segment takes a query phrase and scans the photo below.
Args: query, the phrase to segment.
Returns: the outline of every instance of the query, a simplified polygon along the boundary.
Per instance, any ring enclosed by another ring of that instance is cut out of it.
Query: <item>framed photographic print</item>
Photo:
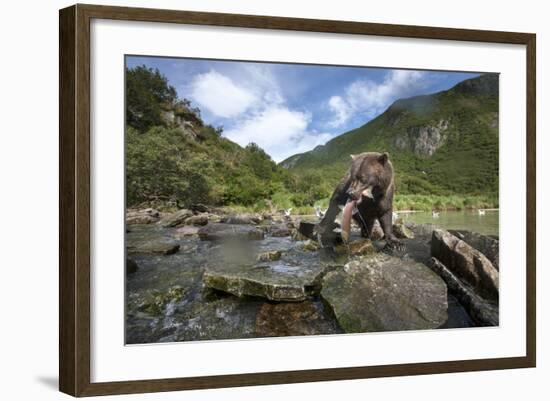
[[[534,367],[536,359],[535,270],[535,34],[86,5],[76,5],[60,11],[60,391],[76,396],[84,396]]]

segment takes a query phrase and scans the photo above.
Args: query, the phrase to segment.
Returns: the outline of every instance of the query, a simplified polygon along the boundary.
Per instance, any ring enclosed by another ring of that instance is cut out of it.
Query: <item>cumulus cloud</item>
[[[334,128],[339,127],[346,123],[349,119],[353,113],[353,109],[351,105],[345,100],[340,96],[333,96],[328,100],[328,105],[331,110],[334,114],[333,119],[329,122],[329,126]]]
[[[258,100],[254,92],[247,89],[234,83],[230,78],[215,71],[211,71],[195,76],[190,85],[190,92],[192,99],[198,103],[201,107],[205,107],[213,114],[220,117],[229,118],[234,117],[243,113],[254,105]]]
[[[244,64],[238,69],[221,73],[214,70],[194,76],[189,88],[191,97],[201,108],[205,108],[220,120],[227,129],[222,134],[243,147],[254,141],[269,154],[275,162],[279,162],[294,154],[310,150],[318,145],[323,144],[331,138],[331,134],[318,132],[310,128],[311,116],[308,112],[292,109],[287,103],[277,79],[267,65]]]
[[[272,105],[255,114],[241,120],[230,130],[225,131],[224,135],[242,146],[246,146],[249,142],[255,142],[262,148],[277,162],[281,161],[294,154],[303,152],[311,149],[318,145],[323,144],[331,138],[332,134],[315,132],[308,129],[311,117],[308,113],[292,110],[282,105]]]
[[[328,108],[332,113],[332,118],[328,121],[328,126],[333,127],[340,127],[350,120],[354,116],[361,115],[367,118],[372,118],[381,113],[392,103],[399,98],[409,97],[416,94],[420,90],[427,86],[426,75],[423,71],[398,70],[393,70],[387,74],[383,81],[378,83],[372,80],[364,79],[356,80],[346,87],[343,95],[332,96],[327,103]]]
[[[263,105],[268,105],[281,104],[285,102],[277,79],[268,66],[257,64],[246,64],[239,70],[239,75],[243,83],[250,91],[254,93],[256,97],[262,101]]]

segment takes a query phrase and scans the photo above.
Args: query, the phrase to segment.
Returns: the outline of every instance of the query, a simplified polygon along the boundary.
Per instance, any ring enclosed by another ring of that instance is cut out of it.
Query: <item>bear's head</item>
[[[365,198],[378,199],[384,195],[393,181],[393,168],[388,153],[367,152],[357,155],[351,155],[352,159],[352,164],[350,170],[350,184],[347,191],[348,195],[351,199],[359,202]]]

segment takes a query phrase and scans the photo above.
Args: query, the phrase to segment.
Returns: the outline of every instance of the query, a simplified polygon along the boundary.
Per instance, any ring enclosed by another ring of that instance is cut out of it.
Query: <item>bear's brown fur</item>
[[[357,155],[352,155],[352,163],[348,171],[336,188],[330,200],[329,207],[324,217],[320,223],[319,233],[323,244],[334,242],[333,230],[335,226],[334,220],[339,213],[341,207],[351,200],[357,201],[357,212],[353,216],[354,220],[360,225],[362,235],[368,238],[371,236],[375,220],[379,220],[388,248],[399,248],[402,244],[393,233],[392,219],[393,207],[393,197],[395,188],[394,181],[394,173],[392,164],[387,153],[368,152]]]

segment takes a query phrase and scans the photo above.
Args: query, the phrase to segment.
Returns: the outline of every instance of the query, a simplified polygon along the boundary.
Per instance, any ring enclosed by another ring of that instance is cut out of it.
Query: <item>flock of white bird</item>
[[[440,212],[436,211],[432,211],[432,218],[439,218],[440,216]],[[484,209],[478,209],[478,215],[481,216],[485,216],[486,212]]]
[[[327,209],[321,209],[320,205],[316,205],[314,206],[315,214],[316,216],[321,219],[325,216]],[[290,218],[292,210],[292,208],[291,208],[283,210],[285,218]],[[432,211],[432,218],[439,218],[440,216],[440,212],[433,210]],[[399,216],[397,212],[392,212],[392,217],[393,221],[397,220]],[[478,215],[481,216],[485,216],[486,212],[486,211],[482,209],[478,209]]]

